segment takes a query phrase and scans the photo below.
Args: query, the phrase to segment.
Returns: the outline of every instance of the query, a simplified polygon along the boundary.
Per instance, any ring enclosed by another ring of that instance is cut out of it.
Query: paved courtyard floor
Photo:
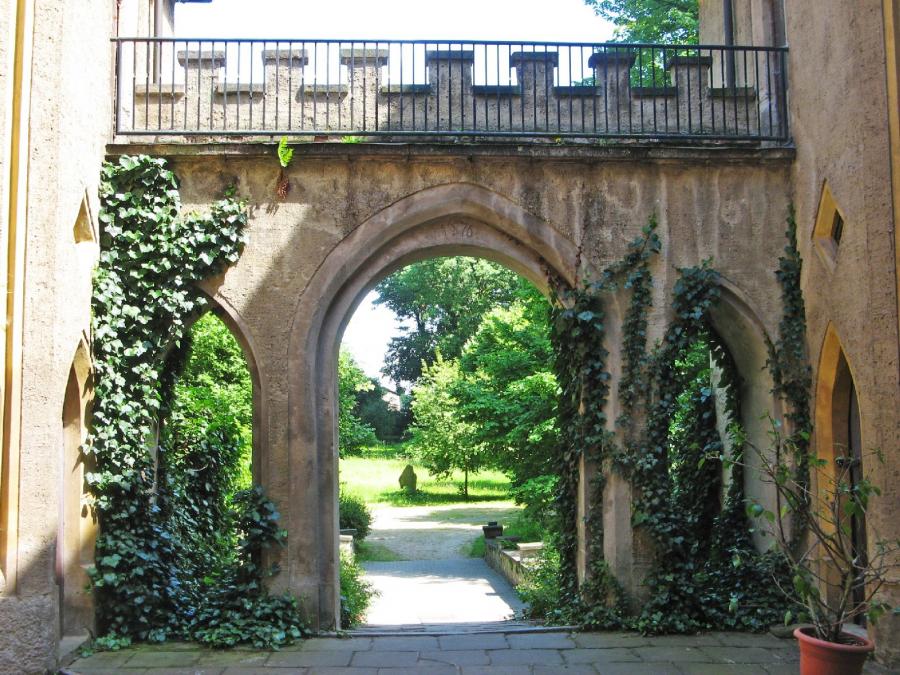
[[[585,673],[607,675],[691,675],[797,675],[798,653],[793,640],[782,640],[772,636],[737,633],[713,633],[690,636],[646,637],[629,633],[572,633],[565,631],[524,632],[508,631],[485,633],[448,633],[440,635],[361,636],[310,639],[276,652],[245,650],[215,651],[185,644],[135,647],[117,652],[99,653],[72,663],[62,672],[73,674],[151,673],[219,675],[286,674],[399,675],[406,673],[421,673],[433,675],[526,674]],[[873,665],[866,672],[886,673]]]
[[[387,626],[442,624],[503,621],[510,618],[525,607],[507,581],[480,558],[459,558],[444,560],[416,560],[393,562],[364,562],[367,579],[379,593],[368,609],[366,622],[370,625]]]

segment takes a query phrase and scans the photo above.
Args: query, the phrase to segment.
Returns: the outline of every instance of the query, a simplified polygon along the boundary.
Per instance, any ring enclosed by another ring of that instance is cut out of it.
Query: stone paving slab
[[[374,598],[367,612],[367,628],[382,628],[386,626],[444,624],[493,621],[502,622],[515,616],[525,607],[509,583],[480,558],[458,558],[443,560],[416,560],[389,562],[364,562],[365,576],[379,594]]]
[[[244,649],[214,650],[191,644],[140,645],[117,652],[100,653],[75,661],[60,672],[73,675],[331,675],[400,675],[404,673],[475,675],[479,673],[529,675],[567,673],[603,675],[797,675],[798,652],[793,640],[783,640],[764,635],[713,633],[694,636],[647,637],[623,632],[573,634],[567,631],[527,633],[516,632],[378,637],[314,638],[278,651]],[[866,673],[888,673],[874,664],[869,664]]]

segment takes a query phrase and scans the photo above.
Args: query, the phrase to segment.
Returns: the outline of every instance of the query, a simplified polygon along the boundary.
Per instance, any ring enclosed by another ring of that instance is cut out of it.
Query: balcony
[[[497,139],[595,142],[600,139],[651,139],[782,144],[788,142],[786,48],[694,45],[473,42],[119,38],[114,40],[117,62],[115,129],[117,136],[250,137],[306,136],[350,142],[369,137],[398,141],[425,139]]]

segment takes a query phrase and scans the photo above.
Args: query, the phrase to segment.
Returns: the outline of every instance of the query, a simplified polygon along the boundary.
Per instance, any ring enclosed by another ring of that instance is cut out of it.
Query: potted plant
[[[748,502],[748,514],[762,522],[762,531],[772,537],[775,547],[782,555],[789,573],[789,583],[782,577],[774,580],[797,608],[787,611],[785,622],[799,621],[805,624],[793,632],[799,643],[801,675],[861,673],[865,660],[875,645],[870,639],[847,631],[847,627],[861,616],[871,625],[892,608],[877,595],[886,582],[895,580],[900,540],[879,539],[865,546],[865,517],[872,499],[880,496],[880,490],[861,471],[863,463],[871,468],[870,457],[880,464],[884,461],[881,452],[868,453],[865,458],[837,457],[833,463],[799,448],[795,438],[783,435],[777,421],[771,420],[771,447],[765,452],[746,442],[755,452],[759,465],[747,468],[758,473],[764,482],[774,485],[775,509],[771,510],[754,501]],[[727,465],[729,461],[724,455],[721,460]],[[799,470],[805,464],[810,471]]]

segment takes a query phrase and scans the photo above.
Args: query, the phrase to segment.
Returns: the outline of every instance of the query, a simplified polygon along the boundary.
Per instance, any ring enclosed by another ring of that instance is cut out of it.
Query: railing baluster
[[[232,135],[321,134],[474,136],[667,138],[784,142],[788,140],[786,48],[709,45],[608,44],[389,40],[336,41],[279,39],[115,38],[114,132],[119,135]],[[331,51],[340,53],[338,82],[332,80]],[[263,57],[263,81],[258,83],[255,71],[259,57]],[[419,60],[424,57],[425,82],[421,80]],[[256,110],[262,97],[261,121]],[[505,50],[507,73],[502,73]]]

